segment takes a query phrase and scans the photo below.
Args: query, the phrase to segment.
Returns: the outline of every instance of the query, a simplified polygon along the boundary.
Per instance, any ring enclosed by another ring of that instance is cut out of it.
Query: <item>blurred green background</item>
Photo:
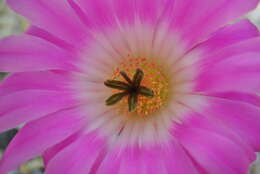
[[[26,30],[26,29],[29,25],[27,21],[23,18],[14,13],[5,6],[4,0],[0,0],[0,38],[8,36],[13,34],[17,34],[22,32]],[[40,157],[39,157],[35,159],[34,159],[23,165],[18,169],[15,171],[9,173],[11,174],[43,174],[43,165],[42,161]],[[0,158],[2,154],[2,153],[10,141],[16,133],[18,129],[14,129],[1,134],[0,135]],[[260,4],[259,7],[255,10],[249,13],[246,17],[249,18],[260,30]],[[260,157],[256,162],[256,163],[252,165],[251,169],[250,174],[260,174]],[[5,73],[1,73],[0,71],[0,80],[7,74]]]

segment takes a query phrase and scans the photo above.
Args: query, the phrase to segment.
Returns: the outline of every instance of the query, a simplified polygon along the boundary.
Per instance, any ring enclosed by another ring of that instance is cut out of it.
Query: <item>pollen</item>
[[[128,98],[126,97],[119,102],[116,107],[121,114],[125,114],[131,117],[146,117],[154,114],[161,110],[160,109],[166,105],[169,97],[169,90],[170,88],[169,77],[167,77],[167,74],[162,65],[154,60],[146,58],[130,58],[122,62],[115,68],[111,79],[119,81],[126,82],[126,80],[122,77],[121,72],[125,72],[131,79],[135,74],[136,70],[139,69],[144,73],[144,75],[140,85],[148,88],[152,90],[154,95],[153,97],[148,97],[140,95],[138,96],[136,109],[132,112],[129,112],[128,107]],[[113,88],[112,93],[117,93],[120,91]]]

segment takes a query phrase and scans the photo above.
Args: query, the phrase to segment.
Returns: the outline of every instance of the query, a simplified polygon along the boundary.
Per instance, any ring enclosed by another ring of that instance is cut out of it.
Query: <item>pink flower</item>
[[[25,124],[9,145],[0,163],[0,174],[5,174],[31,158],[42,154],[46,167],[46,174],[201,174],[246,174],[249,166],[255,159],[255,152],[260,150],[260,98],[256,94],[260,92],[260,41],[259,32],[254,25],[245,19],[228,24],[256,7],[258,0],[66,0],[6,0],[13,10],[27,18],[32,24],[29,30],[24,34],[8,37],[0,41],[0,72],[12,72],[0,83],[0,131],[4,131],[22,124]]]

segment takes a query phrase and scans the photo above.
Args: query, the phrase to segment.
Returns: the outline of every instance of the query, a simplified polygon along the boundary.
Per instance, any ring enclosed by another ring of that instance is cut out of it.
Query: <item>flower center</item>
[[[115,69],[113,74],[111,78],[104,83],[107,87],[112,88],[112,96],[107,99],[106,102],[107,105],[116,105],[120,113],[125,114],[131,116],[147,116],[152,114],[160,110],[167,102],[166,102],[169,96],[169,78],[164,74],[167,74],[163,70],[163,66],[160,66],[160,64],[153,60],[145,58],[132,58],[125,61],[119,64]]]

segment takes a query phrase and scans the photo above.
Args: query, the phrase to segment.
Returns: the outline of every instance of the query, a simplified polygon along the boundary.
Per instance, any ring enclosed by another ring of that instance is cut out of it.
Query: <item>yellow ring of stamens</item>
[[[133,59],[128,59],[118,65],[115,69],[111,79],[126,82],[120,73],[121,71],[125,71],[129,77],[133,77],[137,68],[141,69],[144,73],[144,77],[141,83],[141,85],[152,89],[154,93],[154,97],[150,98],[143,96],[138,96],[138,104],[136,108],[133,112],[128,112],[128,102],[127,98],[122,99],[117,105],[118,110],[121,114],[125,114],[131,116],[136,116],[145,117],[154,113],[160,110],[167,102],[169,95],[170,84],[169,79],[166,74],[163,70],[163,68],[160,64],[153,60],[146,58],[131,58]],[[118,90],[112,90],[112,94],[120,92]]]

